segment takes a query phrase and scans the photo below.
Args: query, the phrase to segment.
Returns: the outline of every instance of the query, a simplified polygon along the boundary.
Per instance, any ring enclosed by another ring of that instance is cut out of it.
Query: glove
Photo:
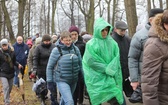
[[[54,91],[56,87],[56,84],[53,82],[47,82],[47,87],[50,91]]]
[[[37,78],[36,77],[36,71],[32,71],[29,77],[31,79]]]

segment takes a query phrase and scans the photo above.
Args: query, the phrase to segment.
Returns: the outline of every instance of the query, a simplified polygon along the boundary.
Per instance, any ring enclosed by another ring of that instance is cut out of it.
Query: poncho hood
[[[104,28],[108,27],[109,29],[109,30],[108,34],[106,38],[111,38],[110,33],[111,32],[113,28],[110,24],[103,20],[105,19],[101,18],[98,18],[100,19],[97,19],[94,26],[94,30],[93,37],[101,39],[104,39],[101,34],[101,32]]]

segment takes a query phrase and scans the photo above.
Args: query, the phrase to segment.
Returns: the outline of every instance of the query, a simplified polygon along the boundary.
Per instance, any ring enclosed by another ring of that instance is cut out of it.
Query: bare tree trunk
[[[57,0],[52,0],[52,23],[51,30],[53,35],[55,33],[56,35],[55,28],[55,19],[54,21],[55,17],[55,14],[57,2]]]
[[[114,27],[115,16],[116,12],[116,8],[118,4],[117,2],[116,4],[116,0],[113,0],[113,9],[112,20],[112,24]]]
[[[95,1],[94,3],[95,0],[87,0],[89,1],[84,0],[86,1],[76,0],[76,4],[77,3],[79,8],[83,14],[85,18],[86,30],[88,33],[92,34],[93,32],[94,19],[95,15],[94,17],[95,8],[94,5]],[[84,8],[84,4],[87,8],[88,5],[88,7],[87,11],[86,8]],[[88,4],[88,2],[89,3],[89,7]]]
[[[110,15],[111,16],[110,14],[112,12],[110,11],[111,9],[110,8],[111,0],[105,0],[107,4],[107,19],[108,23],[111,23]],[[114,1],[116,0],[112,0]],[[113,5],[114,5],[114,4],[113,3]],[[114,8],[114,7],[113,6],[113,8]]]
[[[3,26],[2,17],[3,12],[2,14],[1,2],[0,5],[0,40],[2,36],[1,37],[2,33],[2,24]]]
[[[168,0],[166,0],[166,9],[168,9]]]
[[[29,0],[28,7],[29,8],[28,11],[28,37],[30,37],[30,15],[31,11],[30,13],[31,9],[31,0]]]
[[[48,0],[48,9],[47,22],[47,34],[50,34],[50,0]]]
[[[24,15],[26,3],[26,0],[20,0],[18,1],[19,7],[19,13],[18,26],[18,32],[17,36],[23,36],[23,34],[24,26],[23,28]]]
[[[147,0],[147,7],[148,15],[149,17],[149,13],[151,9],[151,0]]]
[[[136,31],[137,21],[137,20],[136,5],[135,0],[124,0],[125,8],[126,12],[127,24],[128,24],[129,36],[131,36],[132,37]]]
[[[4,13],[4,15],[5,23],[6,23],[9,34],[9,36],[12,44],[13,43],[15,42],[15,39],[12,27],[11,22],[11,18],[10,20],[9,14],[6,7],[5,2],[5,0],[1,0],[2,5],[2,9]]]
[[[95,15],[94,14],[95,10],[94,5],[94,0],[90,0],[90,8],[87,22],[88,25],[86,29],[87,29],[88,33],[93,33],[93,29],[94,19]]]
[[[5,38],[6,32],[6,23],[4,19],[3,26],[3,35]],[[5,15],[4,18],[5,20]],[[10,36],[9,35],[9,37],[10,37]]]
[[[163,1],[161,0],[159,0],[160,6],[160,8],[163,8]]]
[[[74,12],[74,0],[71,0],[71,6],[70,4],[71,14],[70,18],[71,16],[71,26],[74,25],[75,25]]]
[[[156,8],[155,4],[155,0],[152,0],[153,6],[153,8]]]
[[[44,6],[43,4],[44,8],[43,10],[44,20],[44,27],[43,27],[45,30],[45,35],[47,32],[47,24],[46,13],[45,9],[46,10],[45,0],[44,1]]]

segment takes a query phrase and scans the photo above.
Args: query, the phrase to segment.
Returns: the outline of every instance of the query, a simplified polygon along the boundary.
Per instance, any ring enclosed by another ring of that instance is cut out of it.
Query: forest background
[[[80,32],[85,31],[93,35],[93,28],[95,19],[102,17],[107,20],[113,27],[116,21],[123,21],[127,23],[129,28],[128,27],[129,36],[132,37],[136,30],[136,26],[139,24],[143,25],[147,23],[148,15],[150,9],[155,8],[161,8],[165,9],[168,8],[168,0],[0,0],[0,38],[9,38],[12,43],[15,42],[15,37],[19,35],[24,36],[24,38],[33,37],[37,32],[41,35],[48,34],[52,35],[55,34],[60,34],[64,30],[68,30],[71,25],[75,25],[80,28]]]

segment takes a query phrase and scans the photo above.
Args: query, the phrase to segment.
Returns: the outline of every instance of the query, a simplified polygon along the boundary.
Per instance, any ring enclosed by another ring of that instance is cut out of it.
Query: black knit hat
[[[51,39],[50,35],[43,35],[42,39],[42,43],[44,41],[50,41]]]
[[[149,13],[149,18],[152,17],[153,17],[158,14],[161,13],[163,13],[164,10],[160,8],[153,8],[155,9],[151,9]]]

